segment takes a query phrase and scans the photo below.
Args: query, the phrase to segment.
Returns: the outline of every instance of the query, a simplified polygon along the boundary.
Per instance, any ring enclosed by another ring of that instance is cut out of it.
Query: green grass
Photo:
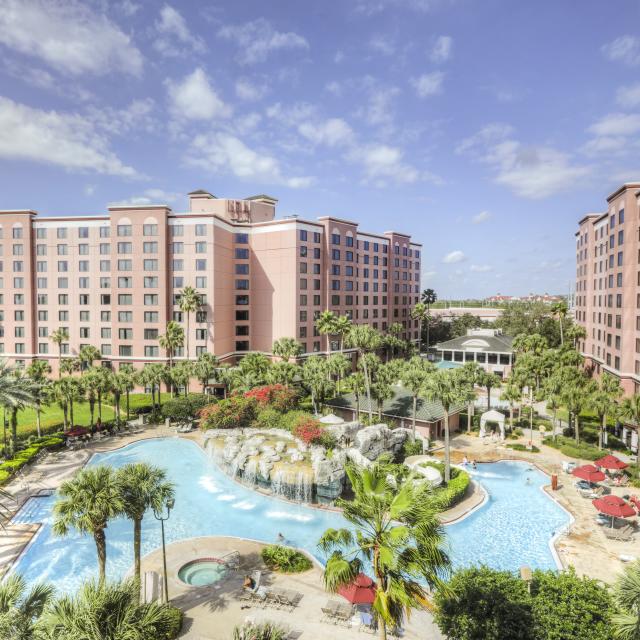
[[[43,409],[41,416],[42,433],[51,433],[59,430],[63,422],[63,412],[56,403]],[[18,436],[27,436],[36,432],[36,411],[32,409],[27,409],[18,413]],[[89,403],[74,403],[74,421],[76,426],[90,426]],[[137,408],[151,406],[151,394],[137,393],[130,396],[130,408],[132,412]],[[108,401],[102,403],[102,417],[103,423],[114,419],[113,405]],[[120,404],[123,418],[125,417],[126,405],[126,400],[123,396]],[[170,393],[162,393],[162,401],[170,398]],[[97,403],[94,414],[94,421],[98,417]]]

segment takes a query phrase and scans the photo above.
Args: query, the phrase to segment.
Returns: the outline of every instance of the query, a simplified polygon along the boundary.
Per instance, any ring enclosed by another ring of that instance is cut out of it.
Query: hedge
[[[204,394],[190,394],[186,396],[177,397],[167,401],[162,405],[161,412],[163,417],[174,421],[195,419],[200,410],[211,403],[211,398]]]
[[[270,545],[262,549],[261,554],[263,560],[265,564],[270,570],[285,573],[298,573],[306,571],[312,568],[312,563],[307,556],[292,548],[279,545]]]
[[[464,497],[470,482],[470,476],[464,471],[455,467],[451,467],[451,479],[447,485],[435,488],[430,498],[431,504],[439,511],[444,511],[458,504]],[[425,462],[424,465],[434,467],[444,476],[444,464],[433,462]]]
[[[10,478],[14,474],[31,461],[44,449],[52,449],[57,448],[63,445],[65,441],[60,437],[51,436],[38,438],[33,441],[24,449],[19,451],[10,459],[0,465],[0,485],[6,483]]]
[[[516,451],[521,451],[525,452],[536,453],[540,452],[540,450],[537,446],[533,445],[530,448],[526,445],[519,443],[512,444],[507,444],[506,447]]]
[[[576,444],[573,439],[562,436],[557,436],[555,442],[552,437],[548,437],[543,440],[543,444],[558,450],[566,456],[578,459],[582,459],[592,461],[596,460],[604,455],[604,451],[586,443]]]

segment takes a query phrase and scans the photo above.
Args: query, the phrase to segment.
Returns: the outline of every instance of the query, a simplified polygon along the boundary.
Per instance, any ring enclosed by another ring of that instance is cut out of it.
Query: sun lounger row
[[[329,600],[323,608],[321,608],[322,614],[322,621],[334,624],[342,624],[346,626],[351,626],[351,622],[353,615],[353,606],[351,605]]]
[[[605,535],[608,539],[626,542],[632,539],[632,537],[636,530],[632,525],[627,525],[620,528],[616,528],[608,527],[603,529]]]

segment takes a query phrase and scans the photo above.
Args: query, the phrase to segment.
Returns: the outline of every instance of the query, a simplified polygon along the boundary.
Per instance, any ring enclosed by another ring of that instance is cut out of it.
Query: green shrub
[[[451,478],[449,482],[446,486],[443,485],[434,489],[431,494],[429,500],[436,510],[443,511],[453,507],[463,499],[469,486],[470,480],[468,473],[455,467],[451,467]],[[422,466],[428,466],[438,469],[444,478],[444,464],[436,462],[424,462]]]
[[[289,635],[289,630],[277,623],[268,621],[259,623],[247,622],[234,627],[232,636],[233,640],[285,640]]]
[[[553,448],[557,449],[566,456],[574,458],[593,461],[603,456],[603,452],[596,447],[585,443],[576,444],[574,440],[565,436],[557,436],[555,442],[550,435],[543,440],[543,444]]]
[[[168,640],[175,640],[179,635],[182,628],[184,616],[183,612],[177,607],[170,605],[165,605],[165,615],[168,621],[169,629],[165,637]]]
[[[6,483],[11,476],[11,473],[6,470],[2,470],[0,467],[0,485],[2,485]]]
[[[244,428],[249,427],[253,422],[256,416],[257,406],[255,399],[242,396],[233,396],[229,398],[205,407],[200,411],[201,421],[201,428],[206,430],[214,428],[219,429]]]
[[[306,571],[312,568],[312,563],[308,557],[300,552],[290,547],[279,545],[270,545],[262,549],[261,554],[263,560],[266,566],[271,570],[286,573],[298,573]]]
[[[407,458],[411,456],[417,455],[421,455],[423,452],[423,445],[422,440],[417,438],[414,440],[407,438],[403,444],[398,454],[397,458],[399,462],[403,462]]]
[[[539,453],[540,449],[537,446],[533,445],[529,449],[526,445],[519,443],[510,444],[506,445],[508,449],[509,448],[516,451],[526,451],[532,453]]]
[[[282,428],[282,425],[284,417],[282,413],[272,408],[265,408],[259,412],[254,425],[258,428],[267,429]]]
[[[188,396],[177,397],[167,401],[162,406],[161,412],[164,419],[168,418],[173,421],[190,420],[195,419],[201,409],[211,403],[211,399],[204,394],[189,394]]]

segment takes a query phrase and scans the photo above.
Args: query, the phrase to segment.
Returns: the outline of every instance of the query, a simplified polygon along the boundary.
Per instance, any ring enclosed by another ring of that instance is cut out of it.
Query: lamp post
[[[154,509],[154,517],[161,522],[162,551],[163,557],[164,587],[165,604],[169,602],[168,589],[168,582],[167,569],[166,556],[165,539],[164,522],[169,519],[171,510],[174,507],[175,501],[174,499],[168,499],[163,507],[160,511]],[[166,517],[164,514],[164,507],[166,507]]]

